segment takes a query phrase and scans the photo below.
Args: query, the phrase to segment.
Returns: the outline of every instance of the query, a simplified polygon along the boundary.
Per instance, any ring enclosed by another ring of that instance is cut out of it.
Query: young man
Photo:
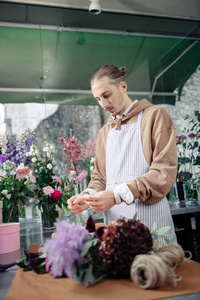
[[[69,207],[74,213],[79,214],[89,206],[95,211],[105,211],[107,225],[121,216],[132,218],[137,211],[137,219],[146,224],[151,231],[154,221],[157,225],[157,229],[164,226],[171,226],[171,230],[167,235],[168,239],[172,242],[176,241],[173,223],[166,195],[175,181],[177,169],[177,159],[176,136],[174,125],[169,115],[163,108],[153,105],[144,99],[140,101],[132,101],[127,94],[127,85],[124,79],[126,72],[126,68],[118,68],[111,65],[106,65],[97,69],[93,74],[91,78],[91,85],[92,93],[99,103],[101,107],[110,113],[108,121],[98,133],[97,144],[97,149],[95,159],[95,168],[93,172],[90,184],[83,194],[74,196],[68,200]],[[160,240],[164,244],[165,240]]]

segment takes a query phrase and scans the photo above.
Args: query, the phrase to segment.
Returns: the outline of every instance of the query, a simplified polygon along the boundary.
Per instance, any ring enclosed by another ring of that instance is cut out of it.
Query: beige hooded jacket
[[[127,185],[135,198],[148,204],[152,204],[157,202],[164,198],[169,191],[175,180],[177,172],[177,157],[176,134],[173,122],[166,110],[158,106],[153,105],[145,99],[136,102],[132,107],[126,116],[122,120],[122,125],[137,122],[138,112],[143,111],[141,125],[141,131],[142,143],[144,155],[150,167],[149,171],[141,176],[138,177]],[[109,117],[108,122],[99,130],[97,141],[97,147],[95,159],[95,168],[92,172],[91,181],[88,187],[98,192],[106,189],[106,142],[108,133],[110,129],[110,124],[113,120]]]

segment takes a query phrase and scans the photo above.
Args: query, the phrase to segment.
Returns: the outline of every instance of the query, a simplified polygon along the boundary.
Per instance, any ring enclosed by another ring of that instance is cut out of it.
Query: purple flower
[[[3,162],[7,161],[8,160],[8,156],[4,155],[0,155],[0,161]]]
[[[192,133],[191,133],[187,136],[192,139],[197,136],[195,135],[197,134]]]
[[[34,133],[29,129],[27,129],[24,134],[23,134],[17,139],[16,140],[14,136],[9,136],[7,137],[8,141],[7,146],[6,155],[10,161],[14,162],[16,166],[17,166],[22,163],[27,166],[31,167],[31,158],[26,156],[26,152],[29,152],[32,144],[35,144],[35,140]]]
[[[184,135],[179,135],[181,136],[177,136],[179,137],[177,138],[179,142],[185,140],[187,137]]]
[[[64,220],[62,221],[56,221],[56,234],[54,238],[50,240],[48,240],[42,248],[42,251],[48,252],[47,266],[47,270],[49,267],[50,272],[53,277],[64,277],[62,276],[72,277],[73,273],[75,269],[75,263],[81,263],[81,257],[80,255],[84,247],[84,243],[85,243],[89,234],[80,224],[71,224]]]

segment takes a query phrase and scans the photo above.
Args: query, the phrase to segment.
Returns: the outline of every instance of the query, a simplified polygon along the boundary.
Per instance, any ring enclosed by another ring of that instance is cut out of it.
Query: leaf
[[[152,231],[155,231],[157,227],[156,223],[154,222],[152,227]]]
[[[85,287],[88,287],[89,284],[93,282],[95,278],[94,277],[92,272],[93,268],[94,267],[90,264],[88,269],[87,270],[83,279],[83,283]]]
[[[171,228],[171,226],[167,226],[163,227],[157,230],[157,235],[163,235],[168,232]]]
[[[48,254],[46,251],[44,254],[43,252],[40,256],[39,254],[39,258],[45,258],[49,255]]]
[[[133,217],[133,220],[137,220],[137,211]]]
[[[27,267],[24,267],[23,271],[25,272],[30,271],[33,269],[31,268],[30,268],[26,266]]]
[[[75,213],[72,213],[62,202],[62,207],[64,215],[72,215]]]
[[[90,248],[96,245],[99,241],[98,239],[91,239],[93,240],[89,240],[84,244],[84,248],[81,253],[81,257],[84,257],[88,252]]]
[[[163,237],[164,239],[167,243],[168,245],[170,243],[169,239],[164,236]]]
[[[27,189],[32,190],[34,190],[38,187],[34,184],[31,184],[27,186]]]

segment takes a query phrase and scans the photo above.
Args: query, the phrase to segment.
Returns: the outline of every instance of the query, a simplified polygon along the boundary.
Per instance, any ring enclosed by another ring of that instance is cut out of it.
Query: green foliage
[[[90,285],[94,285],[101,280],[106,276],[102,263],[100,262],[99,251],[100,243],[99,239],[95,238],[91,235],[86,243],[85,243],[83,251],[81,253],[82,262],[81,264],[77,264],[73,275],[73,279],[77,282],[79,283],[83,283],[86,288]]]
[[[154,221],[152,228],[151,233],[153,240],[153,250],[154,252],[158,251],[159,247],[158,237],[159,239],[159,237],[164,238],[164,239],[167,243],[171,242],[165,237],[165,235],[171,228],[171,226],[166,226],[159,229],[157,229],[157,226],[155,222]]]

